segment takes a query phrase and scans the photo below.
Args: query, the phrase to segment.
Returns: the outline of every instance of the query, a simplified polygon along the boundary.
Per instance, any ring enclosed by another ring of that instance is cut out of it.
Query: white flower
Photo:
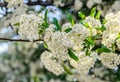
[[[26,14],[24,14],[20,16],[20,23],[19,34],[21,38],[26,38],[30,40],[31,41],[35,40],[40,38],[39,34],[39,30],[41,30],[41,26],[44,22],[44,20],[43,16],[39,14],[38,16],[32,14],[28,15]]]
[[[95,59],[89,56],[86,56],[85,52],[79,52],[81,53],[77,53],[76,56],[78,56],[79,60],[77,61],[76,61],[72,59],[70,60],[70,64],[74,67],[81,73],[86,73],[84,74],[88,73],[90,68],[93,67],[94,67]]]
[[[68,48],[71,48],[72,47],[72,43],[71,43],[69,38],[67,37],[67,33],[63,32],[61,32],[57,31],[53,32],[53,28],[55,28],[55,26],[54,25],[50,25],[48,29],[46,29],[45,33],[44,40],[47,44],[48,45],[48,49],[50,50],[53,55],[54,53],[54,57],[58,58],[59,59],[64,60],[68,59],[69,55],[68,57]]]
[[[54,3],[53,4],[58,7],[60,6],[64,6],[66,4],[62,3],[62,0],[54,0]]]
[[[113,69],[118,66],[116,65],[119,65],[120,63],[120,56],[119,56],[115,53],[112,52],[108,53],[104,53],[106,52],[100,54],[100,59],[103,65],[107,66],[108,68]]]
[[[88,18],[87,16],[83,22],[88,24],[91,28],[100,28],[102,26],[100,20],[98,20],[92,17],[88,16]]]
[[[91,7],[95,4],[101,4],[102,2],[102,0],[88,0],[86,6],[89,8],[93,8]]]
[[[45,67],[46,68],[50,71],[57,75],[61,75],[59,74],[63,73],[64,70],[61,64],[60,64],[55,60],[52,59],[52,55],[54,55],[49,52],[45,51],[46,52],[43,52],[41,56],[41,60],[43,64]]]
[[[62,31],[64,32],[66,29],[71,28],[72,28],[72,27],[71,23],[66,23],[62,25]]]
[[[7,7],[10,8],[17,7],[19,5],[23,4],[23,0],[7,0],[5,1],[9,3],[8,4]]]
[[[74,8],[76,11],[82,8],[83,4],[80,0],[75,0],[74,4]]]
[[[85,41],[85,38],[89,36],[90,32],[89,34],[89,29],[88,29],[81,24],[75,24],[72,28],[72,29],[68,34],[68,38],[70,38],[70,40],[73,44],[73,49],[75,50],[79,50],[83,48],[83,44],[82,46],[84,39]]]
[[[110,13],[106,15],[105,18],[107,21],[108,21],[114,18],[114,14],[112,13]]]
[[[117,16],[120,16],[120,12],[119,12],[115,14],[112,14],[112,13],[105,16],[105,18],[107,21],[105,25],[106,29],[103,33],[102,38],[102,44],[103,44],[109,48],[111,47],[111,45],[115,43],[116,37],[117,39],[119,32],[120,34],[120,20],[119,22],[120,18],[120,17]]]

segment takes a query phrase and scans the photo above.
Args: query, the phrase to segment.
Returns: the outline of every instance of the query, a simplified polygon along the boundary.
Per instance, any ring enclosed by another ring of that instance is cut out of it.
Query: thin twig
[[[4,38],[0,38],[1,42],[2,40],[5,41],[9,41],[14,42],[12,41],[21,42],[32,42],[29,40],[18,39],[14,39]],[[32,41],[34,42],[43,41],[45,40],[39,39],[35,40]]]

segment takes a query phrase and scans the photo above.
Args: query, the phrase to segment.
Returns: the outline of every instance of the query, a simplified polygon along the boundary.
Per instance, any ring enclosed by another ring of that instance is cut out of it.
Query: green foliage
[[[119,33],[117,39],[120,39],[120,35]]]
[[[49,27],[48,18],[47,19],[48,11],[49,10],[46,10],[44,16],[45,23],[44,21],[43,25],[46,29],[47,28]]]
[[[85,14],[83,12],[79,11],[78,14],[79,17],[83,19],[85,18]]]
[[[53,18],[53,24],[56,26],[55,31],[61,31],[62,29],[58,22],[59,21],[55,18]]]
[[[85,52],[88,57],[90,54],[91,49],[95,46],[95,37],[87,37],[84,41],[83,45],[85,46]]]
[[[46,48],[47,50],[48,46],[47,43],[45,41],[43,44],[45,49]]]
[[[66,34],[67,33],[71,31],[72,29],[73,28],[68,28],[66,29],[65,30]]]
[[[14,24],[12,25],[14,26],[20,26],[20,23],[18,22]]]
[[[68,53],[70,57],[76,61],[78,61],[78,57],[73,53],[72,49],[68,48]]]
[[[107,52],[111,52],[111,50],[104,46],[95,50],[97,53]]]
[[[40,82],[38,77],[36,75],[33,77],[33,81],[36,82]]]
[[[44,21],[45,21],[42,25],[43,27],[48,28],[49,26],[47,15],[48,15],[48,10],[46,10],[44,16]]]
[[[96,7],[92,8],[92,9],[90,13],[90,16],[93,17],[95,17],[96,11]]]
[[[68,13],[67,18],[71,24],[73,27],[74,25],[74,20],[72,15],[70,13],[69,15]]]
[[[96,19],[100,19],[100,15],[103,13],[100,11],[98,11],[95,16]]]
[[[62,64],[62,65],[67,74],[73,75],[73,74],[69,68],[63,63]]]
[[[89,37],[88,36],[85,40],[88,44],[94,46],[95,44],[95,40],[93,38]]]
[[[96,29],[101,31],[102,32],[107,29],[103,26],[105,25],[103,25],[99,28],[96,28]]]

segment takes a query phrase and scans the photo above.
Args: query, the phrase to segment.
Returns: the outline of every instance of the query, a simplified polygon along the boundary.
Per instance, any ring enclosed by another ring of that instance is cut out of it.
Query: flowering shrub
[[[31,14],[29,15],[21,15],[20,17],[20,21],[18,26],[20,27],[18,31],[20,37],[25,37],[32,42],[35,40],[40,39],[38,38],[43,39],[43,43],[45,48],[47,48],[47,51],[43,52],[41,56],[41,60],[46,69],[47,69],[57,75],[63,74],[64,70],[69,73],[69,71],[71,75],[72,73],[73,72],[69,70],[73,68],[71,68],[67,65],[66,64],[65,62],[70,62],[69,66],[70,65],[72,66],[80,73],[89,73],[89,70],[94,67],[96,60],[100,60],[104,66],[109,67],[107,68],[113,69],[117,67],[120,63],[120,56],[116,53],[116,49],[119,49],[119,32],[120,34],[119,27],[119,12],[115,14],[110,14],[106,15],[105,19],[106,21],[104,24],[100,22],[99,16],[100,16],[98,11],[97,13],[95,8],[94,7],[91,11],[90,16],[89,16],[82,18],[81,22],[79,23],[75,23],[74,18],[73,20],[72,15],[68,15],[68,20],[69,18],[70,23],[66,23],[62,25],[64,26],[59,25],[59,24],[56,18],[54,18],[53,23],[54,24],[49,24],[47,21],[47,19],[45,19],[47,15],[47,10],[44,17],[43,15],[41,18],[41,15],[35,16]],[[96,44],[96,43],[100,38],[101,42],[102,43]],[[97,45],[101,45],[98,48],[94,49]],[[81,14],[80,17],[81,17],[85,14]],[[42,30],[42,34],[41,32]]]
[[[24,4],[23,5],[23,0],[7,0],[4,2],[7,2],[7,7],[11,9],[11,10],[20,6],[22,7],[15,11],[23,10],[22,11],[21,13],[14,13],[14,17],[6,17],[6,19],[10,19],[12,18],[13,22],[9,20],[9,25],[13,30],[17,32],[20,37],[20,39],[3,39],[1,40],[17,41],[30,42],[30,44],[26,45],[20,44],[18,48],[11,47],[11,51],[13,49],[17,51],[22,53],[25,58],[24,62],[20,63],[17,61],[12,65],[12,68],[18,68],[22,67],[21,71],[25,71],[24,65],[22,65],[23,63],[28,65],[32,70],[30,70],[30,75],[36,80],[34,76],[36,72],[34,71],[38,69],[37,63],[34,62],[40,62],[43,66],[40,67],[42,68],[46,67],[45,68],[49,71],[58,76],[62,75],[63,74],[68,74],[67,78],[77,78],[80,82],[83,81],[87,82],[86,77],[92,82],[102,82],[102,79],[107,81],[111,80],[106,78],[104,73],[98,74],[104,70],[119,70],[120,60],[120,12],[107,14],[104,18],[100,16],[102,15],[101,11],[96,10],[96,7],[93,7],[90,12],[89,15],[84,14],[84,12],[80,11],[78,11],[78,15],[80,19],[80,20],[76,21],[74,17],[74,16],[69,13],[68,15],[64,18],[68,20],[62,24],[61,25],[58,19],[54,17],[51,23],[48,18],[48,12],[51,10],[45,10],[44,14],[41,12],[33,13],[35,12],[30,12],[25,9],[21,9],[25,7],[29,7]],[[95,4],[101,4],[102,0],[88,0],[86,3],[88,7],[89,8],[90,8]],[[79,1],[76,0],[73,9],[78,10],[83,6],[82,1]],[[56,0],[53,4],[59,7],[65,7],[65,4],[61,1],[63,0]],[[9,72],[10,71],[8,67],[4,67],[2,63],[0,66],[2,71],[5,72],[5,71]],[[43,45],[42,47],[40,46],[41,51],[36,49],[39,48],[39,45]],[[78,1],[81,5],[76,5]],[[94,75],[93,77],[91,72],[93,71]],[[36,51],[39,54],[41,55],[36,55]],[[28,3],[28,5],[34,4],[32,3]],[[102,65],[101,69],[98,65]],[[14,52],[15,55],[18,52]],[[96,77],[100,77],[101,79],[99,79]],[[37,67],[34,67],[34,63],[35,65]],[[10,50],[9,52],[12,54]],[[29,55],[25,54],[29,53]],[[8,62],[4,64],[8,64]],[[81,76],[80,78],[77,76]],[[36,60],[38,59],[39,61]]]

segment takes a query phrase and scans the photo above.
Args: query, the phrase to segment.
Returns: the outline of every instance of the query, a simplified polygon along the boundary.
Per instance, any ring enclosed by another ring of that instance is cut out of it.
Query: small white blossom
[[[44,40],[47,44],[48,45],[48,49],[52,52],[52,55],[53,53],[55,57],[60,59],[63,60],[68,59],[69,55],[68,57],[68,48],[72,47],[72,43],[71,43],[69,38],[68,38],[66,33],[64,32],[57,31],[53,32],[52,29],[52,28],[56,27],[54,25],[50,25],[48,29],[46,29],[45,36],[44,35]]]
[[[83,22],[88,24],[91,28],[100,28],[102,26],[100,20],[98,20],[92,17],[88,16],[88,18],[87,16]]]
[[[62,29],[63,33],[67,28],[72,28],[72,27],[71,23],[66,23],[62,25]]]
[[[90,32],[89,34],[89,29],[88,29],[81,24],[75,24],[72,28],[72,32],[71,30],[68,34],[68,38],[70,38],[70,40],[73,44],[74,45],[73,48],[75,50],[79,50],[83,48],[83,44],[82,46],[84,39],[85,41],[85,38],[89,36]]]
[[[119,33],[120,33],[120,20],[119,22],[120,18],[120,17],[117,16],[120,16],[120,12],[119,12],[115,14],[113,14],[111,13],[105,16],[105,18],[107,21],[105,25],[106,29],[103,33],[102,36],[102,44],[103,44],[109,48],[110,48],[112,44],[114,44],[117,38]]]
[[[108,53],[104,53],[106,52],[100,54],[100,59],[103,65],[107,66],[108,68],[113,69],[118,66],[116,65],[119,65],[120,63],[120,56],[119,56],[115,53],[112,52]]]
[[[9,3],[8,4],[7,7],[10,8],[17,7],[19,5],[23,4],[23,0],[7,0],[5,1]]]
[[[43,16],[39,14],[38,16],[32,14],[28,15],[24,14],[20,16],[20,23],[19,34],[21,38],[26,38],[30,40],[31,41],[35,40],[40,38],[39,34],[39,30],[41,30],[41,26],[44,22],[44,20]]]
[[[64,70],[61,64],[59,64],[56,60],[52,60],[52,55],[54,55],[49,52],[45,51],[46,52],[43,52],[41,56],[41,60],[43,64],[45,67],[46,68],[50,71],[57,75],[61,75],[59,74],[63,73]]]
[[[79,60],[77,61],[76,61],[72,59],[70,60],[70,64],[74,67],[81,73],[88,73],[90,68],[93,67],[94,67],[95,59],[89,56],[86,56],[85,52],[81,52],[75,55],[78,56]]]

